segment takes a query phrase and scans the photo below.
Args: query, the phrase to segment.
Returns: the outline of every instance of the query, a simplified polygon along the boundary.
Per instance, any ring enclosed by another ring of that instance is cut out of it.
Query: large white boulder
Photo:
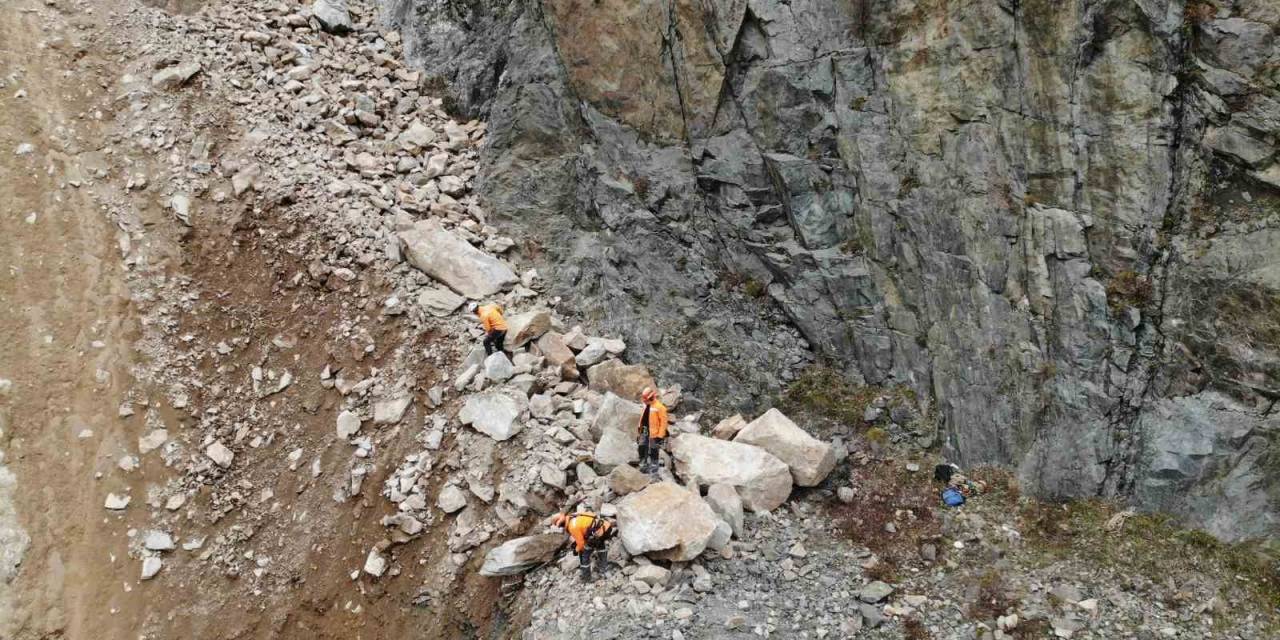
[[[435,219],[420,220],[411,228],[398,233],[410,264],[464,296],[475,299],[485,298],[501,291],[518,281],[518,277],[507,264],[495,257],[476,248],[458,236],[445,229]]]
[[[626,549],[631,555],[646,554],[653,558],[682,562],[691,561],[701,554],[716,531],[717,524],[720,520],[702,498],[671,482],[661,482],[649,486],[624,498],[617,503],[619,534]]]
[[[728,484],[736,489],[745,507],[754,512],[766,512],[775,509],[788,498],[792,487],[792,475],[786,463],[761,448],[743,443],[716,439],[694,434],[682,434],[671,439],[671,449],[677,472],[680,476],[700,485]]]
[[[611,392],[606,393],[602,402],[590,427],[590,431],[593,437],[600,438],[608,430],[616,430],[634,438],[639,432],[639,422],[643,414],[643,405],[628,401]]]
[[[486,556],[480,571],[480,575],[493,577],[514,575],[523,572],[550,561],[567,538],[561,534],[549,533],[516,538],[490,550]]]
[[[522,430],[524,425],[519,419],[528,407],[528,399],[522,394],[505,392],[501,389],[491,389],[468,397],[457,417],[461,422],[499,441],[507,440]]]
[[[807,433],[774,407],[747,425],[734,437],[734,441],[762,448],[787,464],[791,471],[796,485],[807,487],[815,486],[823,481],[836,465],[835,453],[830,444],[817,439]]]

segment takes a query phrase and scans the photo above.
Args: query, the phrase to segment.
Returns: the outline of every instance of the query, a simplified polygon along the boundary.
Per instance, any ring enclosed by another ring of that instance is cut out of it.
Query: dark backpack
[[[934,480],[945,484],[949,482],[955,470],[953,466],[949,464],[940,464],[935,466],[934,475]]]

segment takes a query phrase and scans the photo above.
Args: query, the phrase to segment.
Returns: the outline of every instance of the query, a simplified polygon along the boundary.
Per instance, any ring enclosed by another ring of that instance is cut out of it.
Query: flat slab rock
[[[528,409],[528,401],[524,394],[508,392],[501,389],[492,389],[468,397],[458,417],[461,422],[499,441],[507,440],[521,431],[524,425],[518,418]]]
[[[507,264],[495,257],[474,247],[460,237],[445,229],[436,220],[420,220],[410,229],[399,232],[405,255],[411,265],[444,284],[457,293],[472,299],[484,298],[504,290],[520,280]]]
[[[558,533],[550,533],[522,537],[508,541],[489,551],[480,570],[480,575],[494,577],[516,575],[552,560],[556,552],[565,542],[566,537]]]

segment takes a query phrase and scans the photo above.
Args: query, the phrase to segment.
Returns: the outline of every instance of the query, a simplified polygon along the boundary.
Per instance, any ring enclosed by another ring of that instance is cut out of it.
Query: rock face
[[[796,485],[807,487],[815,486],[823,481],[835,466],[835,455],[832,446],[811,436],[774,407],[750,423],[737,434],[733,441],[757,446],[767,451],[787,464],[791,471]]]
[[[500,389],[492,389],[468,397],[458,417],[461,422],[499,441],[507,440],[523,429],[523,423],[519,417],[527,410],[528,404],[527,398],[521,394],[507,392]]]
[[[626,336],[633,360],[653,363],[664,381],[683,385],[687,401],[750,411],[817,354],[842,365],[850,381],[911,388],[937,420],[905,426],[963,466],[992,462],[1017,467],[1025,487],[1049,496],[1107,495],[1165,508],[1167,496],[1190,489],[1207,498],[1172,506],[1177,513],[1229,536],[1278,531],[1275,507],[1247,508],[1280,489],[1280,479],[1262,468],[1278,444],[1215,438],[1210,463],[1192,463],[1167,480],[1168,453],[1151,448],[1186,429],[1176,419],[1212,413],[1225,396],[1243,421],[1275,427],[1267,394],[1280,387],[1280,340],[1255,340],[1280,305],[1280,247],[1266,212],[1279,207],[1275,138],[1280,96],[1273,81],[1275,10],[1264,0],[1215,3],[1208,13],[1172,3],[956,3],[924,9],[916,2],[680,0],[664,3],[496,0],[463,12],[436,0],[383,0],[403,29],[414,61],[430,76],[449,78],[457,110],[488,119],[490,139],[479,168],[484,198],[548,250],[539,272],[596,330]],[[1219,504],[1241,514],[1234,525],[1219,520]],[[698,315],[696,333],[679,310]]]
[[[399,233],[406,257],[411,265],[444,284],[461,295],[474,299],[485,298],[501,291],[518,281],[517,276],[504,262],[476,248],[453,233],[445,229],[433,219],[417,221],[412,228]]]
[[[563,545],[566,538],[560,534],[542,534],[513,539],[489,551],[480,570],[480,575],[493,577],[514,575],[550,561],[554,556],[556,551]]]
[[[754,512],[771,511],[783,503],[791,493],[792,475],[786,464],[763,449],[742,443],[726,441],[693,434],[683,434],[671,439],[671,448],[677,472],[683,477],[701,485],[728,484],[736,489],[745,507]]]
[[[622,499],[618,504],[618,520],[619,534],[627,552],[633,555],[646,554],[654,558],[681,562],[693,560],[707,548],[707,544],[715,532],[718,519],[707,504],[700,498],[674,483],[662,482],[651,485]]]

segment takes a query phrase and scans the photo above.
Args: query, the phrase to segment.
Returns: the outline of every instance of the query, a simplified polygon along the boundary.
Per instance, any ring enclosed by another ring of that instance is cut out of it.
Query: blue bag
[[[942,491],[941,497],[944,503],[945,504],[950,507],[959,507],[965,503],[965,496],[957,489],[953,487],[949,487]]]

